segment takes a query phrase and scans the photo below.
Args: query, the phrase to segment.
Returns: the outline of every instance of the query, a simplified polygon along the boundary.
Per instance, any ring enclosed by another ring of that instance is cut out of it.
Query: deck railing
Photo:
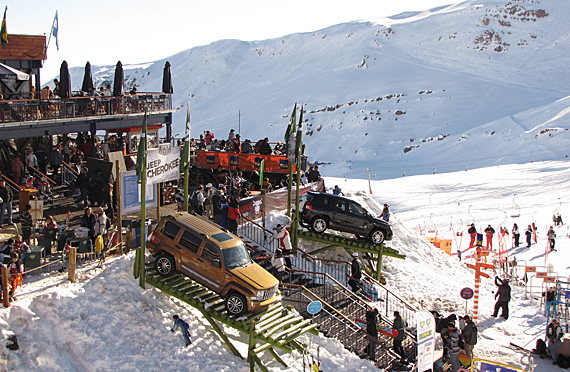
[[[172,108],[171,94],[157,93],[141,93],[136,95],[100,97],[73,97],[66,99],[35,99],[0,101],[0,123],[11,122],[23,122],[43,120],[65,119],[83,117],[135,114],[146,112],[154,112],[168,110]]]

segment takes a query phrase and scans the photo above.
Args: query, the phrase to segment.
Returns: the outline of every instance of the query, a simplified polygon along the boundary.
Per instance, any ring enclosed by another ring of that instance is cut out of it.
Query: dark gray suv
[[[302,226],[309,227],[317,233],[322,233],[328,228],[333,230],[355,234],[359,238],[368,238],[372,244],[380,244],[387,240],[391,240],[393,234],[389,224],[385,221],[373,216],[356,201],[343,197],[325,193],[308,192],[303,198],[300,209],[300,218]]]

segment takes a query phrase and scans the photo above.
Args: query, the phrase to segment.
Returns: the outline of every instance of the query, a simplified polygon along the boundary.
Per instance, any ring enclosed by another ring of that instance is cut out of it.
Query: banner
[[[435,336],[436,324],[432,314],[428,311],[416,311],[417,331],[417,371],[422,372],[433,369],[435,341]]]
[[[233,169],[238,168],[243,171],[248,171],[259,170],[260,165],[262,160],[264,160],[264,172],[283,173],[283,174],[288,173],[289,163],[285,156],[275,155],[250,154],[236,153],[231,153],[219,151],[198,151],[199,168],[216,168],[220,165],[225,169]],[[296,171],[296,165],[293,163],[293,170]]]
[[[525,370],[519,367],[515,367],[500,363],[481,359],[475,358],[473,360],[473,366],[479,363],[479,369],[475,369],[481,372],[525,372]]]
[[[156,184],[161,182],[165,182],[173,180],[178,180],[180,177],[180,153],[181,149],[180,146],[173,146],[169,143],[159,144],[158,149],[149,149],[147,152],[147,184]]]
[[[120,188],[121,192],[120,198],[121,208],[121,214],[124,215],[137,212],[140,212],[141,204],[141,186],[138,182],[138,178],[135,170],[120,173],[120,180],[121,184]],[[157,187],[150,186],[146,188],[146,208],[156,208],[157,204]]]

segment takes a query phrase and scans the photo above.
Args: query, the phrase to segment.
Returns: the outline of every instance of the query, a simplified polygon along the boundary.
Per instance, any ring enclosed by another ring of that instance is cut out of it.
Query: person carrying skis
[[[358,254],[359,253],[355,252],[351,254],[353,258],[351,266],[351,275],[349,279],[348,283],[354,293],[355,293],[360,290],[360,282],[362,274],[361,269],[362,271],[362,264],[358,258]]]
[[[475,247],[475,239],[476,241],[477,230],[474,223],[472,223],[469,228],[468,231],[468,232],[470,236],[470,241],[469,248]]]
[[[550,251],[556,251],[555,246],[555,240],[556,234],[554,230],[553,231],[553,226],[550,226],[550,228],[547,233],[547,235],[549,243]]]
[[[497,300],[494,310],[493,317],[497,317],[499,309],[501,308],[502,312],[501,316],[507,321],[509,315],[509,311],[508,304],[511,298],[511,288],[509,285],[509,279],[506,278],[502,280],[497,276],[495,278],[495,283],[498,288],[497,292],[495,293],[495,297]]]
[[[548,348],[551,352],[553,363],[551,364],[557,364],[557,355],[556,348],[562,343],[562,339],[563,333],[562,328],[559,323],[558,319],[553,319],[548,326],[547,331],[548,344]]]
[[[191,345],[192,341],[191,340],[191,336],[189,330],[189,324],[180,318],[179,317],[178,315],[173,315],[174,324],[171,329],[171,332],[175,333],[175,328],[178,327],[181,329],[184,338],[187,346]]]
[[[491,226],[490,223],[487,228],[484,231],[486,235],[486,249],[488,250],[492,250],[492,241],[495,231]]]

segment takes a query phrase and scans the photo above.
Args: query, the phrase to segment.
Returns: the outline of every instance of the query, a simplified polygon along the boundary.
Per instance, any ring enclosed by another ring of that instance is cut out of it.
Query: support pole
[[[384,248],[384,243],[380,244],[380,250],[378,254],[377,265],[376,276],[376,280],[380,281],[381,269],[383,252]]]
[[[255,332],[255,325],[256,323],[254,319],[250,324],[249,336],[248,355],[247,359],[250,365],[250,372],[254,372],[255,362],[255,358],[256,356],[254,352],[255,347],[256,343]]]
[[[120,199],[121,192],[120,181],[120,175],[119,160],[116,160],[115,163],[116,176],[115,178],[116,182],[115,192],[117,203],[116,207],[117,213],[118,237],[119,251],[120,255],[124,255],[122,240],[122,215]]]
[[[160,210],[161,205],[162,187],[162,183],[158,183],[157,188],[158,188],[157,197],[157,201],[156,216],[157,224],[160,220],[160,215],[161,217]]]
[[[69,256],[68,275],[68,279],[73,283],[75,283],[76,279],[76,254],[77,248],[75,247],[70,247],[69,250]]]
[[[198,308],[203,315],[210,324],[214,330],[222,339],[226,344],[230,350],[234,355],[243,359],[243,358],[239,352],[224,333],[223,332],[221,328],[216,324],[214,320],[205,310]]]

